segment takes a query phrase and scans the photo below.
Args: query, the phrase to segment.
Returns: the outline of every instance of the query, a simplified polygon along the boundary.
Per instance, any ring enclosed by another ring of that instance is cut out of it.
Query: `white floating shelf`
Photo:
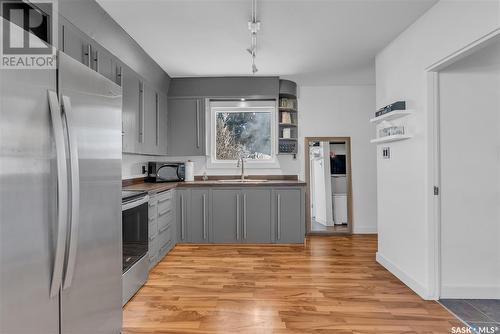
[[[387,136],[374,139],[373,139],[369,142],[374,143],[384,143],[398,141],[404,140],[412,138],[412,136],[410,135],[394,135],[390,136]]]
[[[380,116],[370,119],[371,124],[372,123],[378,123],[382,121],[388,121],[404,117],[412,114],[415,112],[412,110],[396,110],[391,112],[390,112]]]

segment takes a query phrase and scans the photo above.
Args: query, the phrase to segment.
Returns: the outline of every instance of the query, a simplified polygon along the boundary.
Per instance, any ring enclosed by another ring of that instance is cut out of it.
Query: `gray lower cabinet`
[[[188,206],[190,202],[190,193],[189,189],[176,189],[176,202],[175,206],[176,216],[176,233],[178,242],[187,242],[187,230],[186,225],[188,222],[188,217],[187,217],[189,210]]]
[[[275,220],[273,235],[276,243],[303,243],[305,234],[305,199],[304,190],[301,188],[279,188],[273,190],[273,204],[274,222]]]
[[[209,241],[209,189],[190,189],[189,208],[189,222],[186,227],[187,242],[194,243],[205,243]]]
[[[205,155],[205,109],[202,99],[174,99],[168,98],[168,118],[167,141],[168,145],[167,150],[169,156],[198,156]]]
[[[149,218],[149,223],[148,227],[149,231],[149,243],[148,247],[149,261],[150,268],[154,267],[176,244],[176,213],[175,194],[173,189],[153,195],[150,195],[148,216]]]
[[[177,240],[182,243],[303,243],[305,234],[305,194],[303,187],[283,187],[279,188],[267,187],[242,187],[238,188],[220,187],[203,187],[177,189],[176,207],[177,219]]]
[[[212,236],[211,241],[217,243],[238,243],[241,239],[241,190],[237,189],[225,189],[221,188],[212,190]]]
[[[242,242],[249,243],[272,243],[271,234],[272,219],[271,208],[271,188],[264,188],[260,189],[252,188],[246,188],[242,190]]]

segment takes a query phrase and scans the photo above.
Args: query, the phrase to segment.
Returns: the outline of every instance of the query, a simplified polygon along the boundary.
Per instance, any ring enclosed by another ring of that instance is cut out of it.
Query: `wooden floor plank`
[[[124,334],[211,333],[389,333],[450,333],[452,326],[463,326],[437,302],[423,300],[375,261],[377,238],[372,235],[354,235],[356,236],[309,237],[305,246],[213,245],[178,245],[153,269],[147,283],[124,308]]]

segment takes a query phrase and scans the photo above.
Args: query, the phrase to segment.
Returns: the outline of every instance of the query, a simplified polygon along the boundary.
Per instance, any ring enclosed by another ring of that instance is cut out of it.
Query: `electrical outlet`
[[[383,147],[382,150],[382,158],[385,159],[390,159],[391,154],[390,151],[390,147]]]

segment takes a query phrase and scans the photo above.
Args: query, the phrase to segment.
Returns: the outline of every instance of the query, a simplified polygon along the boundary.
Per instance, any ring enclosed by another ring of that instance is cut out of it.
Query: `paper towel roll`
[[[194,162],[190,160],[188,160],[185,164],[185,181],[194,181]]]

